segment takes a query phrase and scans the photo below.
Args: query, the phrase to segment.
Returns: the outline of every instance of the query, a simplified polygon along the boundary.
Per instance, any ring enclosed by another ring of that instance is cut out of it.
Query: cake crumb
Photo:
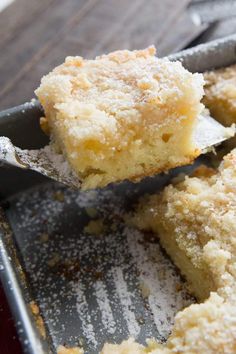
[[[96,217],[98,213],[96,209],[93,207],[89,207],[85,208],[85,210],[88,216],[92,218],[95,218]]]
[[[29,304],[30,308],[35,319],[36,325],[41,335],[45,340],[46,337],[46,332],[44,322],[42,316],[40,314],[39,308],[35,301],[31,301]]]
[[[76,347],[67,348],[67,347],[60,345],[59,345],[57,349],[57,354],[84,354],[84,352],[82,348]]]
[[[46,233],[42,233],[40,236],[40,242],[44,243],[48,241],[49,237],[50,236]]]
[[[146,282],[141,281],[140,285],[140,289],[143,297],[145,299],[149,297],[150,293],[150,289],[147,284],[144,283]]]
[[[53,196],[53,197],[56,201],[63,202],[64,202],[64,194],[60,191],[56,191]]]
[[[50,267],[54,267],[60,260],[60,257],[58,253],[54,253],[51,258],[51,259],[47,261],[49,262],[47,262]]]
[[[182,288],[183,288],[181,283],[177,283],[176,286],[176,291],[178,292],[182,290]]]
[[[90,220],[90,221],[84,228],[84,232],[90,234],[98,235],[102,234],[105,230],[105,226],[103,220],[104,219],[98,219],[94,220]]]

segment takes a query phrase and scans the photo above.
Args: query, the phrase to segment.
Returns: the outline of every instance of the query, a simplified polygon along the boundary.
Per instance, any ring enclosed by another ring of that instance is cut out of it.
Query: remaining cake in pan
[[[41,119],[42,128],[51,135],[52,140],[60,151],[64,153],[74,171],[78,174],[82,181],[82,189],[104,186],[108,183],[125,179],[138,180],[144,176],[154,174],[181,165],[187,164],[200,154],[201,150],[194,139],[194,130],[203,106],[200,102],[203,94],[203,78],[201,74],[193,74],[184,69],[181,63],[155,57],[155,51],[154,46],[144,50],[136,51],[119,51],[98,57],[94,60],[86,60],[80,57],[67,57],[64,64],[57,67],[49,74],[43,78],[40,87],[35,91],[45,111],[45,117]]]
[[[151,230],[159,237],[161,244],[187,279],[193,292],[199,300],[206,300],[201,304],[193,304],[176,315],[172,333],[165,344],[150,342],[147,348],[130,340],[124,342],[120,345],[105,344],[102,354],[129,354],[133,353],[168,354],[175,353],[198,354],[207,353],[232,354],[236,353],[236,201],[236,149],[226,156],[217,172],[204,166],[195,170],[195,175],[168,187],[158,195],[147,196],[141,200],[137,210],[130,221],[142,230]]]
[[[158,195],[147,196],[142,199],[134,215],[131,219],[131,223],[143,230],[151,230],[159,237],[161,244],[186,278],[194,295],[200,300],[206,300],[201,304],[194,304],[177,314],[172,333],[165,345],[155,344],[150,349],[139,346],[137,353],[150,353],[154,354],[163,353],[225,353],[232,354],[236,352],[236,220],[236,149],[225,157],[217,172],[204,166],[197,169],[194,175],[167,187]],[[115,353],[132,353],[132,351],[121,351],[118,346],[106,345],[102,354]],[[127,340],[122,346],[128,345]]]
[[[200,300],[206,299],[212,291],[217,291],[223,296],[229,296],[236,277],[236,192],[236,149],[225,157],[217,172],[204,166],[197,169],[194,176],[185,178],[182,182],[166,187],[163,192],[158,195],[148,196],[141,201],[132,222],[141,229],[149,229],[158,235],[161,243],[167,252],[186,278],[194,295]]]
[[[232,123],[236,123],[236,65],[232,65],[232,66],[217,70],[204,73],[205,85],[205,95],[203,100],[205,104],[209,109],[212,116],[223,124],[229,127]]]

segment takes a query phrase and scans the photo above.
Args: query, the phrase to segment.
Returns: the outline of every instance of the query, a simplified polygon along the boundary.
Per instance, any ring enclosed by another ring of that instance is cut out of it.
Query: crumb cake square
[[[212,116],[224,125],[229,126],[236,122],[236,64],[228,67],[204,73],[205,85],[205,95],[203,99],[204,104],[208,107],[210,111]]]
[[[123,50],[100,56],[93,60],[86,60],[80,57],[67,57],[64,63],[42,78],[41,84],[36,93],[45,111],[45,116],[41,120],[42,129],[51,135],[51,139],[58,151],[62,152],[82,181],[82,185],[84,189],[104,186],[111,182],[120,181],[125,179],[138,180],[147,175],[151,175],[171,168],[189,163],[201,152],[194,141],[193,133],[197,118],[202,110],[203,106],[200,102],[203,94],[203,78],[201,74],[193,74],[183,68],[182,64],[178,62],[171,62],[167,59],[158,59],[155,55],[155,47],[150,47],[144,50],[134,51]]]

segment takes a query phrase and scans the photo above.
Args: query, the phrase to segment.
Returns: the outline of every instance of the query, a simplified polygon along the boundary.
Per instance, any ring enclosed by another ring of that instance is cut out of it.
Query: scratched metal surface
[[[10,302],[13,308],[19,305],[19,297],[24,302],[29,301],[29,293],[39,306],[47,329],[48,351],[54,352],[59,344],[82,345],[87,353],[97,353],[105,341],[118,342],[131,336],[135,337],[139,342],[144,343],[146,337],[155,337],[163,341],[168,336],[175,312],[193,301],[188,295],[176,269],[160,248],[158,244],[152,236],[146,235],[126,226],[122,221],[124,213],[131,210],[139,195],[162,188],[171,177],[166,175],[148,179],[136,185],[125,183],[102,190],[85,193],[70,190],[35,174],[10,168],[1,168],[0,193],[7,219],[13,234],[14,244],[10,246],[16,251],[20,264],[16,264],[14,256],[9,261],[11,270],[15,271],[21,267],[25,273],[27,281],[22,285],[22,278],[15,277],[21,288],[21,292],[17,293],[11,290]],[[25,148],[36,148],[46,143],[36,123],[41,113],[39,107],[32,105],[1,113],[0,131],[12,138],[14,143]],[[236,62],[236,35],[232,37],[175,55],[172,59],[181,59],[186,67],[193,71],[201,71],[230,64]],[[85,228],[91,219],[96,221],[101,229],[101,235]],[[28,346],[31,340],[27,326],[24,326],[25,351],[31,353]],[[11,273],[0,266],[0,274],[5,283],[5,289]],[[9,254],[9,244],[0,244],[1,266],[3,259],[3,253]],[[23,132],[33,126],[27,140]],[[22,130],[22,134],[16,134],[17,128]],[[26,320],[33,321],[26,315]]]

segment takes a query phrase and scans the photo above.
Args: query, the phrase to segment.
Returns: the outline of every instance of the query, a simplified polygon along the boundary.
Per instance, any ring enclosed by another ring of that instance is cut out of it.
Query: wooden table
[[[124,0],[16,0],[0,14],[0,109],[4,109],[24,102],[32,98],[42,76],[52,69],[56,65],[62,62],[67,55],[79,55],[91,58],[99,54],[117,49],[138,49],[146,47],[151,44],[156,44],[159,56],[167,54],[172,50],[178,50],[178,39],[188,38],[195,30],[191,20],[186,14],[185,9],[191,0],[134,0],[130,1]],[[174,41],[170,40],[174,33]]]
[[[179,49],[188,44],[198,31],[185,8],[190,4],[190,0],[100,0],[8,0],[13,2],[0,13],[0,110],[23,103],[34,96],[34,90],[39,84],[41,77],[48,72],[56,65],[62,62],[67,55],[79,55],[91,58],[99,54],[122,48],[135,49],[144,48],[151,44],[156,44],[158,56],[162,56]],[[4,294],[0,287],[0,352],[4,354],[12,353],[16,354],[21,352]],[[217,22],[195,42],[204,41],[234,32],[236,28],[235,17],[221,22]]]

